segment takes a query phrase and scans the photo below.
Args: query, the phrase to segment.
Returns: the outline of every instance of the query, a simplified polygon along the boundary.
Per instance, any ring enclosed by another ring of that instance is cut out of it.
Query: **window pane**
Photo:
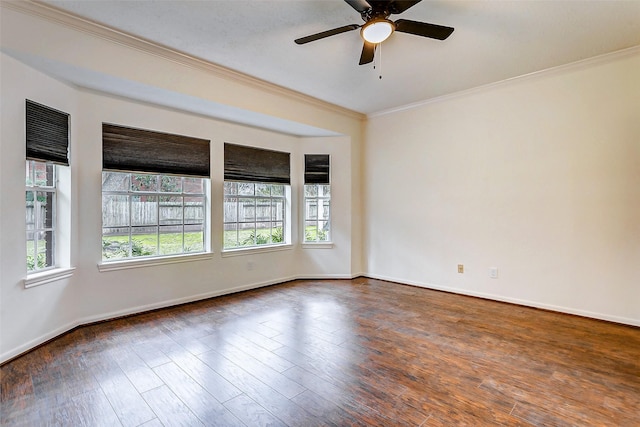
[[[319,196],[324,197],[330,197],[330,185],[319,185],[318,188],[318,192]]]
[[[224,195],[236,195],[238,191],[237,184],[237,182],[224,181]]]
[[[238,246],[251,246],[255,245],[256,237],[255,223],[238,223]]]
[[[224,247],[227,248],[237,247],[239,244],[237,223],[233,223],[231,224],[224,224]]]
[[[30,272],[36,270],[35,261],[36,259],[34,255],[35,247],[35,243],[33,239],[33,233],[27,233],[26,259],[27,261],[27,271]]]
[[[318,200],[316,199],[306,199],[305,202],[305,219],[317,219],[318,217]]]
[[[184,220],[185,224],[199,224],[204,222],[205,216],[205,201],[204,197],[184,197]]]
[[[158,227],[132,227],[131,231],[132,235],[131,248],[131,256],[133,257],[157,255],[158,239]]]
[[[159,235],[159,253],[162,255],[178,254],[183,252],[183,240],[182,225],[170,225],[168,226],[160,226]]]
[[[131,226],[150,225],[156,225],[158,222],[158,200],[157,196],[139,196],[135,195],[131,197]]]
[[[182,192],[182,178],[174,176],[161,176],[161,180],[160,191],[163,192]]]
[[[182,202],[183,198],[180,196],[160,196],[159,201],[159,219],[160,225],[183,224],[183,209]]]
[[[270,196],[271,186],[270,184],[256,184],[256,195],[261,196]]]
[[[329,221],[320,221],[319,223],[319,227],[317,233],[317,240],[320,241],[329,241]]]
[[[259,244],[264,244],[269,243],[271,231],[271,222],[257,222],[256,225],[256,233],[257,231],[256,238]]]
[[[241,182],[239,183],[238,184],[238,194],[241,195],[254,195],[254,187],[255,187],[253,183],[249,183]]]
[[[26,162],[26,173],[25,182],[26,186],[33,186],[34,181],[33,174],[33,162],[28,160]]]
[[[284,232],[283,223],[273,223],[272,225],[271,236],[272,243],[283,243],[284,241]]]
[[[237,222],[237,205],[238,199],[234,198],[224,198],[224,223],[231,222]]]
[[[36,254],[37,242],[39,233],[31,231],[27,231],[26,253],[27,257],[27,271],[33,271],[37,269],[37,265],[36,260],[37,259]]]
[[[184,230],[184,252],[199,252],[204,251],[204,224],[194,224],[192,225],[185,225]]]
[[[36,193],[37,203],[35,204],[36,208],[36,219],[37,217],[36,227],[40,229],[47,228],[52,228],[54,221],[53,215],[54,205],[54,194],[51,192],[40,192],[40,191]]]
[[[158,191],[158,175],[152,174],[131,174],[131,187],[132,191],[139,191],[152,192]]]
[[[52,187],[55,185],[54,174],[55,166],[50,163],[46,163],[38,161],[30,161],[33,169],[33,185],[37,186],[48,187]]]
[[[330,217],[330,202],[327,200],[322,200],[317,203],[321,205],[321,208],[318,213],[318,218],[328,220]]]
[[[271,221],[271,199],[257,199],[256,206],[256,221]]]
[[[103,259],[120,259],[129,257],[129,228],[103,228],[102,251]]]
[[[239,200],[238,213],[238,221],[241,222],[255,221],[255,199],[249,199],[243,198]]]
[[[102,172],[102,190],[107,192],[124,191],[128,191],[130,187],[130,173],[112,172]]]
[[[205,179],[201,178],[183,177],[183,189],[184,193],[191,194],[204,194],[204,180]]]
[[[272,184],[271,187],[271,195],[274,196],[284,196],[284,185],[274,184]]]
[[[27,230],[33,230],[36,225],[36,215],[35,192],[31,191],[26,191],[26,226]]]
[[[103,195],[102,212],[102,222],[104,227],[128,226],[130,217],[129,212],[129,207],[128,196],[124,195]]]
[[[284,213],[285,215],[284,207],[285,205],[284,200],[280,199],[276,199],[272,200],[272,218],[270,218],[274,221],[284,221]]]
[[[36,233],[37,240],[37,257],[36,268],[40,269],[53,266],[53,231],[43,231]]]
[[[305,185],[304,187],[305,193],[305,197],[316,197],[318,192],[318,186],[316,185]]]
[[[316,241],[317,237],[317,221],[305,221],[305,241]]]

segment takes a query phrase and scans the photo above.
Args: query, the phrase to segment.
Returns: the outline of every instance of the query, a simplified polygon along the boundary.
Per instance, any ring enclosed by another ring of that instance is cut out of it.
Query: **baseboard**
[[[125,309],[81,318],[67,324],[4,353],[0,355],[0,365],[5,363],[46,343],[76,328],[93,323],[111,320],[122,317],[139,314],[150,311],[203,300],[215,297],[284,283],[293,280],[350,279],[353,277],[348,274],[328,274],[324,275],[309,275],[284,277],[268,281],[256,282],[239,286],[159,302],[134,307],[130,307]]]
[[[215,297],[279,284],[294,280],[317,280],[330,279],[337,280],[344,279],[349,280],[359,277],[364,277],[440,291],[509,303],[563,313],[640,327],[640,320],[611,315],[532,301],[506,297],[500,295],[478,292],[397,278],[383,275],[357,273],[355,274],[327,274],[294,276],[243,285],[150,304],[138,306],[93,316],[84,317],[56,329],[0,355],[0,364],[3,364],[78,327],[93,323],[115,319],[121,317],[139,314],[145,312],[203,300]]]
[[[478,292],[438,285],[430,283],[412,281],[388,276],[372,274],[364,274],[365,277],[397,283],[457,294],[475,297],[514,304],[568,314],[633,326],[640,327],[640,319],[635,319],[577,309],[569,307],[560,306],[533,301],[507,297],[501,295]]]
[[[321,274],[319,275],[304,275],[296,277],[296,280],[321,280],[325,279],[342,280],[350,280],[359,276],[354,276],[350,274]]]

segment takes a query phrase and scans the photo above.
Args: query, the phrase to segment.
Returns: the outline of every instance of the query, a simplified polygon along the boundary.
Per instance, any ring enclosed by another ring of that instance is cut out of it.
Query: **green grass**
[[[119,236],[103,236],[103,259],[115,259],[128,257],[128,245],[129,239],[128,235],[123,235]],[[158,255],[157,242],[158,236],[155,234],[141,234],[132,236],[132,253],[134,257],[139,256]],[[178,254],[183,253],[182,240],[183,233],[169,233],[160,235],[160,255]],[[188,232],[184,234],[184,253],[195,252],[199,251],[203,249],[203,236],[201,232]]]

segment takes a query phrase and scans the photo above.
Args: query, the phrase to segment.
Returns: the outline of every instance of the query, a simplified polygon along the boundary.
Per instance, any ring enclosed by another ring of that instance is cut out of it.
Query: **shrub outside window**
[[[224,249],[242,248],[260,246],[285,244],[284,232],[286,224],[286,197],[289,185],[280,184],[225,181],[224,186]]]
[[[106,261],[131,258],[163,256],[205,252],[206,211],[205,188],[207,179],[147,173],[133,173],[104,171],[102,175],[102,258]]]
[[[305,213],[305,218],[304,243],[328,242],[331,241],[330,230],[330,185],[318,184],[306,184],[304,187]]]
[[[27,272],[32,273],[56,267],[55,251],[56,217],[56,198],[57,192],[56,167],[53,163],[40,161],[26,160],[26,214]]]

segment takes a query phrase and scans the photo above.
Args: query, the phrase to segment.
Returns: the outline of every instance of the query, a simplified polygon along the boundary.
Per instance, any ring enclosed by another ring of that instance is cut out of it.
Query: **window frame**
[[[102,190],[102,209],[104,209],[105,196],[123,196],[127,198],[128,220],[128,225],[115,225],[105,226],[103,211],[101,232],[102,254],[101,261],[99,265],[100,271],[104,271],[123,268],[205,259],[209,258],[211,254],[210,233],[210,178],[182,175],[176,175],[157,173],[124,171],[116,170],[103,170],[103,173],[114,173],[127,175],[127,190]],[[181,252],[167,253],[161,253],[161,231],[163,226],[167,226],[172,224],[162,224],[160,213],[161,205],[161,197],[177,197],[182,198],[181,205],[182,205],[181,222],[172,226],[180,226],[182,235]],[[191,225],[185,218],[185,198],[202,198],[202,219],[200,223],[202,227],[202,250],[192,251],[184,251],[187,249],[185,236],[188,232],[185,227]],[[104,244],[106,235],[105,229],[128,229],[128,239],[127,256],[114,258],[105,258]],[[154,197],[156,206],[155,224],[133,225],[131,205],[133,197]],[[132,254],[133,248],[134,228],[155,227],[156,240],[155,253],[136,256]],[[133,176],[151,176],[155,178],[157,189],[153,191],[149,190],[133,190]],[[181,178],[181,191],[161,191],[163,177]],[[195,193],[185,192],[184,182],[188,179],[202,179],[202,193]],[[122,267],[123,264],[130,267]]]
[[[271,182],[264,182],[226,179],[223,184],[223,206],[222,225],[223,223],[222,249],[223,253],[230,254],[236,252],[268,250],[278,250],[291,246],[290,228],[291,222],[291,188],[290,184]],[[256,207],[258,199],[269,199],[271,208],[273,210],[274,201],[280,201],[282,204],[282,219],[274,219],[273,215],[273,211],[271,211],[269,220],[260,220],[255,212],[253,221],[240,221],[239,209],[240,199],[252,199],[256,201]],[[270,223],[269,240],[273,237],[273,230],[279,227],[273,227],[274,223],[282,223],[282,240],[278,242],[257,243],[258,230],[257,223]],[[254,244],[250,245],[242,245],[239,237],[240,229],[239,224],[254,224],[253,230],[254,234]],[[253,195],[241,194],[237,191],[233,194],[227,194],[227,183],[232,183],[236,185],[249,184],[254,186]],[[282,195],[274,195],[271,190],[269,196],[262,194],[256,194],[256,185],[279,186],[283,188]],[[236,238],[237,246],[226,246],[227,239],[226,235],[229,230],[226,230],[227,225],[235,224]],[[228,199],[237,199],[234,203],[236,204],[235,221],[227,221],[226,210],[228,203]]]
[[[33,208],[33,228],[26,227],[26,232],[25,241],[28,247],[30,240],[27,235],[31,234],[34,236],[33,241],[33,252],[29,255],[27,252],[27,276],[31,276],[51,271],[58,268],[59,263],[58,248],[58,174],[57,165],[50,161],[27,159],[25,163],[26,170],[29,174],[25,173],[25,198],[27,193],[32,193],[34,205]],[[48,227],[44,226],[40,228],[38,226],[41,213],[40,204],[38,201],[38,193],[51,193],[51,225]],[[47,233],[50,232],[51,240],[45,251],[45,259],[50,258],[51,262],[41,268],[38,267],[38,243],[40,239],[36,239],[35,236],[40,233]],[[34,174],[36,164],[44,165],[46,170],[50,165],[52,173],[51,185],[37,185]],[[29,256],[33,257],[34,268],[29,269]],[[26,216],[26,211],[27,207],[25,204],[25,225],[28,224]],[[27,179],[31,179],[32,183],[26,182]]]
[[[303,236],[302,241],[304,245],[321,245],[332,244],[331,195],[332,191],[331,184],[304,184],[303,187]],[[307,224],[315,220],[316,234],[316,240],[307,240]],[[318,239],[321,222],[326,222],[328,226],[326,231],[327,235],[327,240],[321,240]],[[319,213],[320,206],[324,201],[328,201],[328,215],[324,218],[320,218]],[[308,201],[315,201],[317,211],[314,219],[309,216],[308,207],[309,205]],[[329,187],[329,195],[320,196],[320,187]],[[316,196],[308,196],[308,187],[316,187]]]

